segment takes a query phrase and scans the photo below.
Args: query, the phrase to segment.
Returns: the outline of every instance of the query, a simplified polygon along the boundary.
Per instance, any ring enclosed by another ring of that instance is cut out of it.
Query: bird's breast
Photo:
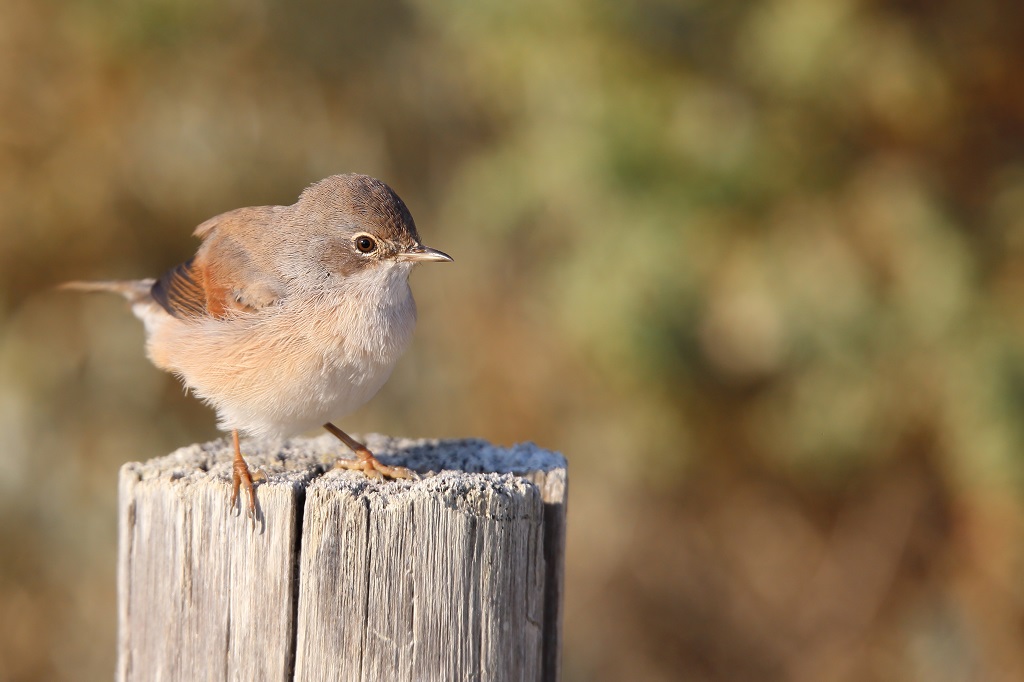
[[[362,293],[322,291],[304,297],[296,296],[251,316],[191,323],[170,317],[150,338],[150,355],[159,366],[177,373],[195,393],[217,409],[223,429],[237,428],[252,435],[291,435],[352,413],[372,398],[385,383],[398,359],[410,343],[415,323],[415,306],[406,282],[403,288],[379,289]]]

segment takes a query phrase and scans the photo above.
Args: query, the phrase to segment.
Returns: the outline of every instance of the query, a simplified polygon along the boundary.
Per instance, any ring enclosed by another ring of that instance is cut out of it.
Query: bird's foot
[[[323,427],[348,446],[357,456],[356,460],[338,458],[334,468],[363,471],[368,478],[375,479],[386,478],[419,480],[417,473],[405,467],[391,466],[386,465],[379,461],[367,447],[350,436],[329,421]]]
[[[246,514],[255,528],[257,513],[257,503],[254,482],[267,480],[267,476],[263,469],[258,467],[251,471],[241,454],[238,444],[237,432],[234,435],[235,455],[233,459],[232,474],[232,490],[228,505],[229,509],[233,510],[238,502],[240,489],[244,487],[248,500],[246,507]]]
[[[419,480],[418,474],[414,471],[405,467],[384,465],[367,448],[359,448],[354,450],[357,456],[356,460],[339,458],[334,467],[338,469],[355,470],[362,471],[368,478],[375,479],[387,478]]]

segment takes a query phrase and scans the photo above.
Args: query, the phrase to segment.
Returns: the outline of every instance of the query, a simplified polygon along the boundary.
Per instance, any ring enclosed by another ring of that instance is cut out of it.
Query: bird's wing
[[[238,313],[256,311],[279,302],[287,293],[287,281],[273,268],[272,251],[247,246],[258,246],[272,229],[276,206],[239,209],[214,217],[200,225],[194,233],[204,240],[195,257],[168,271],[153,284],[152,296],[169,314],[181,318],[213,317],[221,318]]]
[[[176,317],[199,317],[207,314],[207,299],[202,274],[194,265],[194,258],[167,271],[152,285],[151,294],[154,300],[169,313]]]

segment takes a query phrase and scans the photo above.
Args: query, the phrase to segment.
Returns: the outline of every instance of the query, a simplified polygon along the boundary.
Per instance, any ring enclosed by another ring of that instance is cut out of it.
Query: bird
[[[256,522],[255,482],[266,476],[261,470],[250,471],[241,450],[239,436],[285,438],[321,426],[352,450],[357,459],[338,458],[337,467],[361,471],[370,478],[416,478],[416,473],[403,467],[384,465],[368,448],[333,424],[365,404],[380,390],[410,343],[416,320],[416,308],[408,280],[411,269],[420,262],[453,262],[452,256],[422,244],[410,210],[390,186],[372,176],[352,173],[329,176],[305,188],[293,205],[238,208],[208,219],[193,232],[202,241],[194,256],[156,278],[119,281],[71,281],[60,286],[67,290],[111,292],[124,296],[145,328],[146,354],[155,366],[176,375],[186,388],[216,411],[219,429],[232,433],[233,448],[230,508],[235,509],[241,487],[248,498],[247,515]]]

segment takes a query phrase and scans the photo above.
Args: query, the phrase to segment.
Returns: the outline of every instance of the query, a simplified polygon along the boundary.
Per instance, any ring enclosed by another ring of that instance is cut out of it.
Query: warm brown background
[[[216,437],[212,414],[144,360],[141,329],[120,300],[56,294],[49,287],[66,278],[148,277],[190,256],[193,226],[217,212],[245,205],[292,202],[304,185],[331,173],[357,170],[383,177],[407,200],[426,242],[453,254],[455,265],[422,267],[413,277],[422,319],[413,348],[377,400],[342,426],[412,436],[481,436],[503,443],[529,439],[569,455],[572,475],[565,629],[565,680],[1024,680],[1024,505],[1024,4],[1005,2],[640,0],[301,2],[173,0],[5,0],[0,6],[0,680],[109,680],[113,664],[116,471],[120,464]]]

